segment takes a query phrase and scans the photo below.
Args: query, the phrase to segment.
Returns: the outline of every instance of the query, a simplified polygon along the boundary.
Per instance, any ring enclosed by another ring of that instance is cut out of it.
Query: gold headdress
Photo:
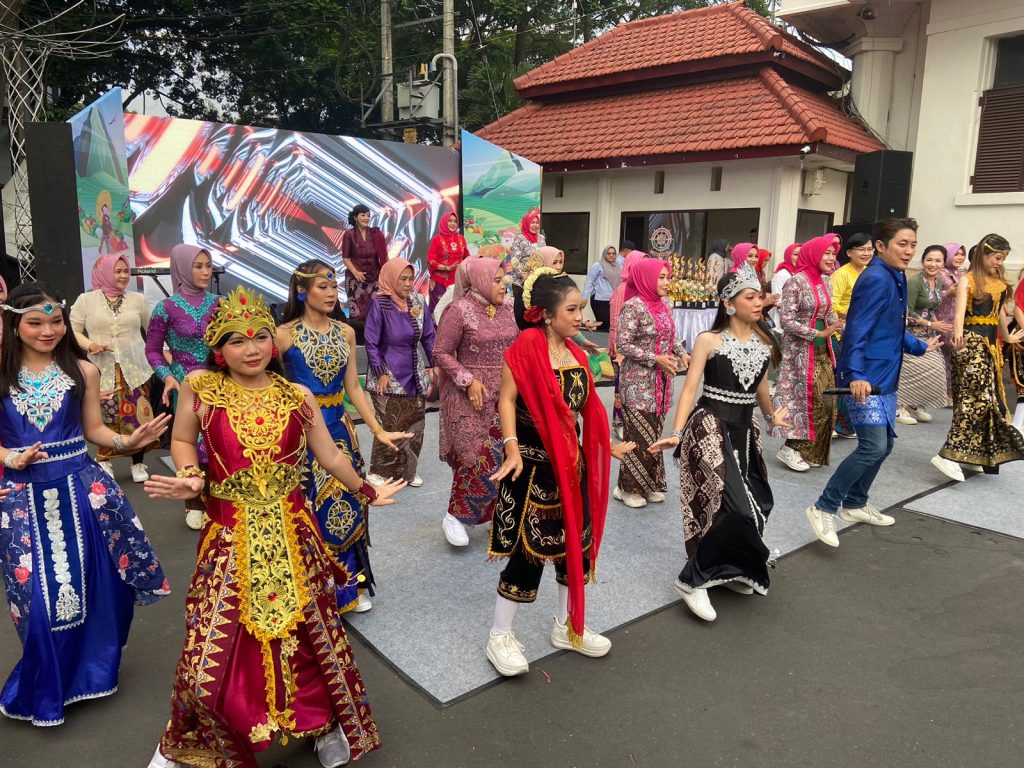
[[[561,276],[566,274],[551,267],[544,266],[534,269],[524,281],[523,292],[522,296],[525,309],[529,309],[532,305],[532,293],[533,287],[537,279],[542,275]]]
[[[236,332],[251,338],[261,329],[267,329],[273,334],[276,329],[275,321],[261,295],[239,286],[228,295],[221,298],[203,338],[208,347],[214,346],[228,334]]]

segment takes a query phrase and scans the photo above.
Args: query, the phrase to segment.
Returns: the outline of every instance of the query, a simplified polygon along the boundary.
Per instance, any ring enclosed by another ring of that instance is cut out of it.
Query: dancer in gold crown
[[[179,470],[177,477],[154,476],[145,486],[152,498],[192,498],[208,487],[207,522],[186,604],[186,641],[176,674],[170,722],[150,766],[257,767],[254,753],[268,748],[275,736],[317,736],[316,750],[322,766],[338,766],[380,746],[380,740],[340,617],[335,587],[351,578],[330,556],[299,482],[308,448],[322,468],[372,504],[386,504],[405,483],[387,483],[376,488],[362,481],[343,452],[335,446],[313,394],[280,376],[274,322],[261,297],[238,288],[220,303],[204,338],[211,349],[210,370],[193,372],[182,384],[172,440],[172,457]],[[196,441],[201,432],[209,452],[209,478],[197,467]]]

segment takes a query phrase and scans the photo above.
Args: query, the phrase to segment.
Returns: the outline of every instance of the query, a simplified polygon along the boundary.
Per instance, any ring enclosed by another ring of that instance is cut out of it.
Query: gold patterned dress
[[[190,380],[203,437],[209,450],[209,521],[203,532],[197,566],[186,600],[186,640],[176,673],[171,719],[160,745],[161,754],[181,764],[202,768],[258,768],[254,753],[269,747],[274,737],[321,735],[340,723],[355,759],[381,745],[363,684],[343,627],[334,586],[347,576],[329,555],[299,482],[306,456],[306,432],[313,420],[300,389],[273,374],[270,387],[246,390],[221,372],[207,372]]]
[[[968,299],[964,322],[964,349],[952,352],[953,376],[954,411],[947,439],[939,453],[941,457],[964,464],[980,466],[988,473],[997,473],[1000,464],[1024,459],[1024,437],[1009,421],[1009,413],[1002,376],[1003,358],[997,337],[999,315],[1010,291],[1003,282],[992,279],[979,291],[972,275],[968,274],[964,279],[968,285]]]

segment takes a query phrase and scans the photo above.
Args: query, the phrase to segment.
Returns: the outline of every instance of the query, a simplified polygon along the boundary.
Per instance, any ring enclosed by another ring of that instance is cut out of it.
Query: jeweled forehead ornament
[[[756,272],[749,263],[744,263],[737,271],[730,276],[730,280],[723,289],[720,295],[721,300],[731,300],[744,290],[753,289],[759,292],[763,289]]]
[[[325,273],[316,272],[314,273],[309,273],[296,271],[292,274],[301,279],[309,279],[309,280],[321,278],[329,281],[336,282],[337,278],[336,272],[333,269]]]
[[[66,305],[66,301],[62,301],[58,303],[50,302],[46,302],[22,308],[18,308],[5,304],[0,304],[0,309],[22,315],[30,312],[37,311],[41,312],[47,315],[51,315],[58,311],[63,309]]]
[[[240,285],[226,296],[222,297],[219,302],[204,336],[204,340],[208,347],[213,347],[222,339],[231,333],[239,333],[249,338],[253,338],[259,330],[267,329],[272,335],[276,330],[276,325],[272,315],[260,294],[249,291]]]

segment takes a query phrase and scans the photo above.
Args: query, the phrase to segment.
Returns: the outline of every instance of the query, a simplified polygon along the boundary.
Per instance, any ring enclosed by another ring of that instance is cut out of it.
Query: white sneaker
[[[613,491],[613,497],[629,507],[634,508],[641,508],[647,505],[647,500],[642,496],[638,494],[623,492],[616,486]]]
[[[805,509],[805,514],[817,538],[828,545],[834,547],[839,547],[839,542],[836,532],[835,521],[835,516],[824,511],[813,505]]]
[[[138,483],[142,483],[149,479],[149,475],[147,465],[140,463],[133,463],[131,466],[131,474],[133,482]]]
[[[896,423],[903,425],[915,425],[919,422],[904,408],[898,408],[896,412]]]
[[[314,750],[320,763],[323,768],[338,768],[348,763],[351,758],[351,751],[350,746],[340,725],[332,731],[316,738]]]
[[[367,483],[377,486],[382,485],[388,481],[378,474],[371,473],[364,476]]]
[[[664,492],[653,492],[646,495],[646,501],[653,503],[662,503],[665,501],[666,495]]]
[[[776,454],[776,458],[785,465],[796,472],[804,472],[810,469],[810,466],[794,448],[783,445]]]
[[[717,615],[711,603],[706,589],[701,588],[693,589],[684,584],[678,579],[673,583],[675,587],[688,607],[695,615],[704,620],[710,622],[716,619]]]
[[[959,482],[964,482],[965,478],[962,470],[958,464],[952,461],[937,455],[931,458],[931,464],[948,477]]]
[[[891,516],[884,514],[870,504],[866,504],[860,508],[843,508],[840,514],[841,519],[848,522],[859,523],[864,523],[879,526],[889,526],[895,524],[895,519]]]
[[[442,523],[444,534],[446,539],[450,545],[458,547],[463,547],[468,545],[469,539],[466,527],[457,519],[447,512]]]
[[[189,508],[186,510],[185,519],[186,525],[193,530],[201,530],[203,526],[204,509],[197,509]]]
[[[743,595],[751,595],[754,593],[754,589],[746,583],[738,581],[730,581],[720,585],[736,593]]]
[[[358,594],[358,598],[356,604],[349,610],[354,613],[362,613],[371,610],[373,606],[371,601],[365,592],[360,591]]]
[[[927,412],[922,408],[919,407],[914,409],[911,415],[918,421],[926,423],[933,421],[933,417]]]
[[[153,756],[147,768],[185,768],[182,764],[178,763],[167,758],[162,755],[158,747]]]
[[[112,478],[114,477],[114,470],[112,464],[108,459],[103,461],[99,461],[97,462],[101,469],[106,473]]]
[[[529,669],[528,663],[523,653],[524,647],[516,638],[512,631],[502,633],[490,633],[486,647],[486,655],[488,659],[500,674],[507,677],[511,677],[527,673]]]
[[[960,466],[962,471],[969,472],[973,474],[982,473],[984,472],[984,468],[982,466],[974,464],[962,464]]]
[[[593,632],[585,625],[582,640],[582,646],[578,648],[573,646],[568,635],[568,623],[562,624],[555,617],[550,637],[551,645],[557,648],[574,651],[588,657],[597,658],[605,656],[610,650],[612,645],[611,641],[599,634]]]
[[[407,484],[411,487],[416,488],[421,487],[424,483],[422,477],[417,473],[412,480]]]

